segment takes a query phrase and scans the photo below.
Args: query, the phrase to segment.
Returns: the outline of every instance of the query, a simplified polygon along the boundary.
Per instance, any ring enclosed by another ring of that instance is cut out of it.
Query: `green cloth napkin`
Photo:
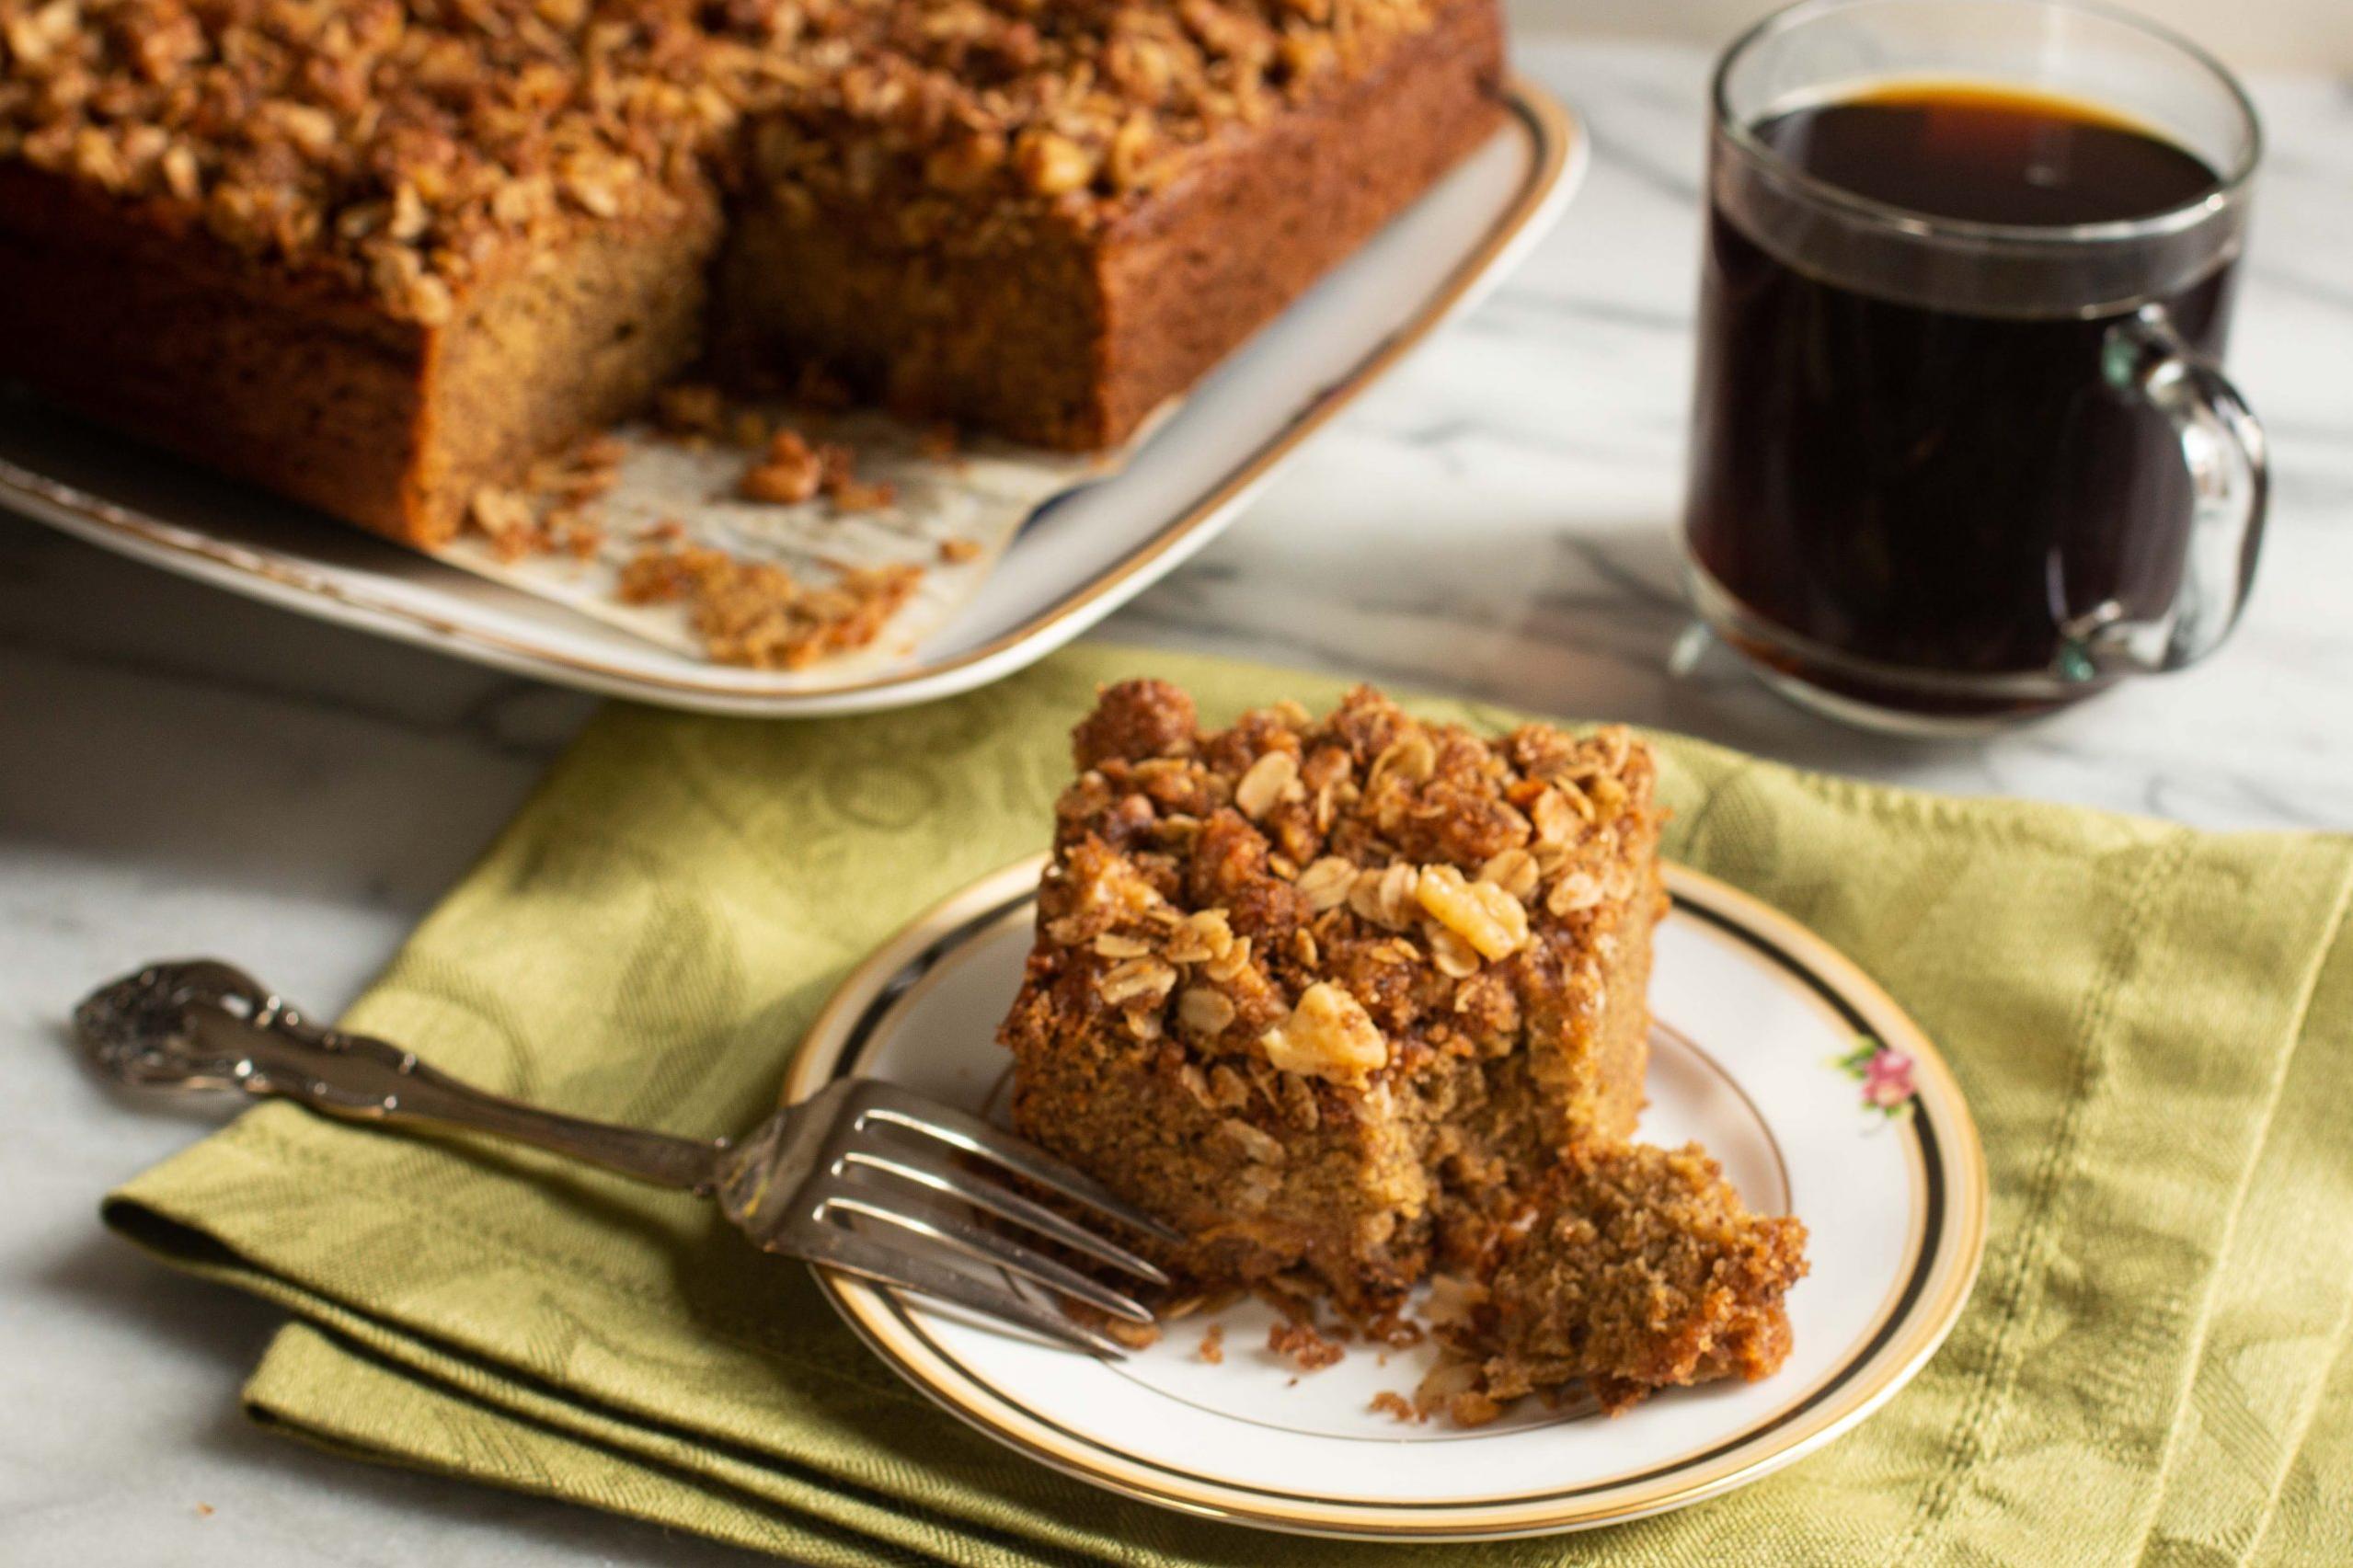
[[[113,1195],[108,1222],[172,1264],[283,1303],[293,1313],[246,1391],[256,1418],[333,1448],[572,1499],[819,1563],[1376,1562],[1681,1564],[1740,1556],[1806,1562],[2343,1561],[2353,1515],[2353,947],[2346,930],[2353,841],[2307,834],[2218,835],[2043,805],[1945,800],[1796,772],[1691,741],[1660,737],[1671,853],[1777,905],[1860,960],[1939,1041],[1968,1093],[1991,1165],[1991,1237],[1972,1304],[1934,1364],[1866,1425],[1811,1459],[1720,1501],[1593,1533],[1463,1549],[1298,1542],[1121,1501],[1019,1458],[939,1413],[851,1338],[798,1265],[753,1253],[704,1205],[510,1147],[386,1136],[268,1104]],[[1104,681],[1153,672],[1188,685],[1211,718],[1286,695],[1324,704],[1338,681],[1164,653],[1085,646],[981,692],[915,710],[816,723],[763,725],[608,708],[348,1018],[482,1084],[576,1112],[700,1135],[744,1127],[768,1109],[797,1037],[844,971],[923,907],[1046,841],[1050,803],[1068,774],[1066,733]],[[1460,703],[1421,702],[1429,714],[1497,728],[1512,715]]]

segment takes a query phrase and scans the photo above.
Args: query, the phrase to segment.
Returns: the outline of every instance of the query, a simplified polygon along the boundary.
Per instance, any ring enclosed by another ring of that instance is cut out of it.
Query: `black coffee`
[[[1719,209],[1711,218],[1702,312],[1689,536],[1696,561],[1749,612],[1830,651],[1921,671],[1979,674],[2045,670],[2060,650],[2061,624],[2112,599],[2135,617],[2161,612],[2179,586],[2192,496],[2176,437],[2103,375],[2103,349],[2115,317],[2005,319],[1924,308],[1823,281],[1766,252]],[[1789,162],[1847,191],[1938,218],[2005,224],[2065,225],[2143,218],[2193,201],[2218,186],[2215,171],[2175,143],[2076,103],[1993,90],[1920,88],[1824,104],[1765,120],[1754,132]],[[2225,265],[2164,305],[2194,351],[2219,358],[2226,325],[2230,269]],[[1855,679],[1854,672],[1806,667],[1790,672],[1874,703],[1966,711]],[[1790,668],[1787,648],[1749,651]]]

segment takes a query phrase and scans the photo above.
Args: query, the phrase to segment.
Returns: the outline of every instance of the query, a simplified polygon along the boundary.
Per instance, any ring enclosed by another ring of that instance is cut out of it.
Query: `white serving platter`
[[[0,504],[124,555],[270,603],[551,682],[677,708],[781,717],[869,711],[938,698],[994,681],[1066,643],[1189,556],[1226,527],[1298,446],[1444,320],[1479,298],[1558,217],[1588,163],[1586,143],[1571,112],[1531,84],[1510,83],[1507,123],[1488,143],[1210,376],[1149,435],[1119,473],[1047,503],[1030,519],[977,591],[924,641],[887,656],[794,672],[717,665],[330,521],[304,509],[48,411],[24,398],[0,399]]]

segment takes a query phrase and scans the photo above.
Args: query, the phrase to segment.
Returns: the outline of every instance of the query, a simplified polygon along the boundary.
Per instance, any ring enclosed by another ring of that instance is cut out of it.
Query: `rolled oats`
[[[1231,956],[1236,941],[1225,910],[1206,909],[1179,918],[1164,950],[1172,962],[1189,965],[1209,964]]]
[[[1415,866],[1400,862],[1378,870],[1360,873],[1349,890],[1349,906],[1360,919],[1395,930],[1406,925],[1411,917],[1418,875]]]
[[[1514,848],[1499,852],[1482,865],[1475,880],[1499,887],[1524,903],[1536,890],[1540,880],[1540,870],[1534,857],[1525,850]]]
[[[1165,1000],[1176,982],[1177,973],[1172,966],[1156,957],[1146,956],[1124,960],[1104,973],[1098,983],[1098,990],[1106,1002],[1119,1007],[1139,1001],[1154,1005]]]
[[[1562,876],[1547,892],[1544,902],[1546,910],[1555,916],[1565,916],[1595,907],[1602,901],[1604,890],[1601,881],[1590,872],[1575,871]]]
[[[1357,878],[1357,867],[1345,857],[1326,856],[1313,863],[1302,872],[1297,884],[1299,890],[1315,912],[1320,913],[1341,906],[1349,901],[1351,889]]]
[[[1224,952],[1210,958],[1202,967],[1203,974],[1213,980],[1233,981],[1251,966],[1253,938],[1235,938]]]
[[[1580,818],[1562,787],[1556,784],[1543,790],[1529,806],[1528,814],[1538,845],[1559,846],[1567,843],[1576,831]]]
[[[1177,1016],[1180,1025],[1194,1036],[1211,1038],[1221,1034],[1234,1022],[1236,1012],[1232,1002],[1222,992],[1205,987],[1191,987],[1183,991],[1178,999]]]
[[[1284,1144],[1268,1133],[1239,1118],[1228,1117],[1220,1124],[1222,1130],[1240,1145],[1248,1157],[1260,1164],[1277,1166],[1286,1163],[1289,1150]]]
[[[1296,784],[1298,773],[1298,758],[1287,750],[1272,750],[1261,756],[1242,776],[1234,787],[1234,807],[1254,820],[1263,819]]]
[[[1248,1082],[1230,1066],[1221,1064],[1211,1068],[1209,1077],[1211,1103],[1218,1108],[1232,1110],[1243,1106],[1251,1098]]]
[[[1469,942],[1436,921],[1425,921],[1424,936],[1430,948],[1432,963],[1440,973],[1452,979],[1462,979],[1477,974],[1481,967],[1481,954]]]

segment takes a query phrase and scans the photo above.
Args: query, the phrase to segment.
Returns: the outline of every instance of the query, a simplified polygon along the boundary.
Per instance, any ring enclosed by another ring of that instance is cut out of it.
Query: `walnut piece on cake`
[[[1078,776],[1057,803],[1054,855],[1041,883],[1037,942],[1002,1037],[1016,1058],[1014,1119],[1020,1132],[1180,1226],[1195,1242],[1173,1264],[1196,1285],[1246,1283],[1305,1269],[1349,1312],[1378,1313],[1439,1261],[1475,1270],[1491,1257],[1521,1205],[1519,1185],[1577,1145],[1627,1138],[1642,1102],[1652,924],[1662,911],[1652,753],[1622,727],[1582,738],[1532,724],[1498,740],[1418,719],[1362,687],[1320,721],[1292,704],[1252,712],[1223,731],[1202,732],[1189,697],[1166,682],[1137,681],[1108,689],[1074,735]]]

